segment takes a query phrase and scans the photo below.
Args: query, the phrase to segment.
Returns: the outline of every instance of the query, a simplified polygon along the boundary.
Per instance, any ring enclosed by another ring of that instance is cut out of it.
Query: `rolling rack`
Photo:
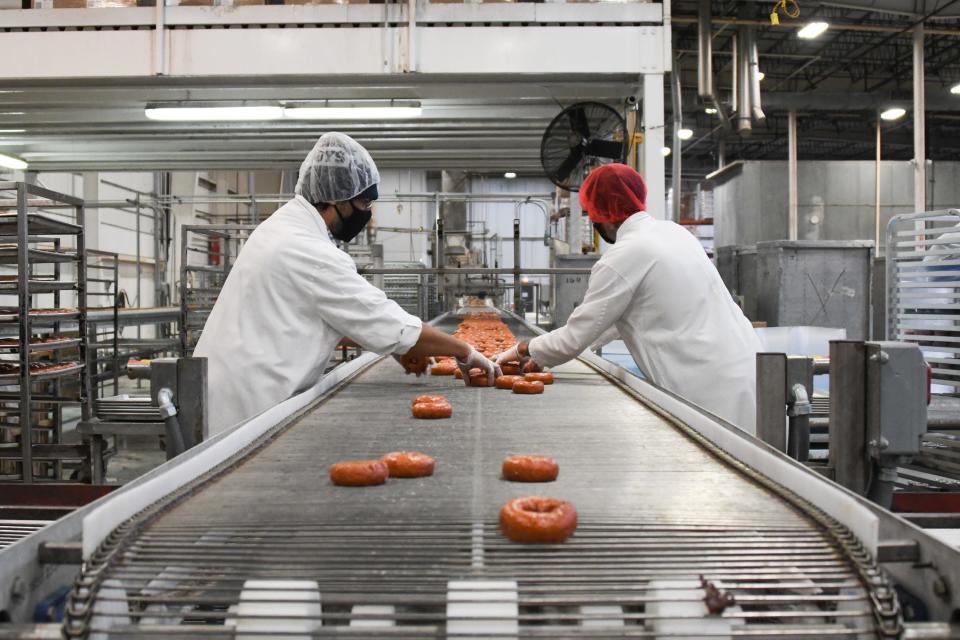
[[[87,299],[94,302],[88,310],[106,311],[112,315],[112,321],[102,322],[87,322],[88,355],[87,366],[91,389],[96,399],[106,396],[108,386],[112,386],[112,394],[119,394],[119,380],[121,367],[119,349],[120,330],[118,297],[119,291],[119,257],[117,253],[87,249],[86,254],[88,275],[87,280]]]
[[[80,477],[91,456],[86,446],[62,444],[63,405],[79,405],[85,414],[90,391],[83,371],[86,360],[86,264],[84,240],[84,203],[79,199],[22,182],[0,182],[0,264],[5,268],[0,284],[0,301],[16,300],[16,304],[0,304],[0,332],[6,331],[2,342],[4,361],[0,361],[0,437],[0,458],[4,479],[29,483],[65,481],[69,465],[77,468]],[[67,292],[75,292],[74,300],[65,300]],[[63,309],[62,304],[71,302],[77,306]]]
[[[215,225],[191,225],[182,227],[180,266],[181,342],[181,357],[191,355],[210,312],[244,243],[257,225],[247,224],[219,224]]]

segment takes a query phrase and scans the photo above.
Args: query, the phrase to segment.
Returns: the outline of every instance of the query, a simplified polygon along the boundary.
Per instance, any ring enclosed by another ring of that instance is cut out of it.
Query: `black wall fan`
[[[624,119],[616,110],[605,104],[597,102],[580,102],[565,108],[548,126],[541,143],[541,163],[546,174],[555,185],[570,191],[578,191],[588,172],[597,165],[613,162],[624,162],[629,149],[629,140]]]

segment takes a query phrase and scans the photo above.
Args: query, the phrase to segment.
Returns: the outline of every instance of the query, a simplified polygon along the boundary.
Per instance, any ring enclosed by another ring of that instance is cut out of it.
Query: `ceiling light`
[[[959,83],[951,87],[950,91],[952,94],[956,94],[960,95],[960,83]]]
[[[509,171],[504,173],[504,178],[509,179],[513,179],[517,177],[516,173],[512,171]]]
[[[283,108],[279,106],[262,106],[176,106],[162,107],[158,106],[145,108],[145,116],[149,119],[159,121],[199,122],[232,121],[263,121],[278,120],[283,117]]]
[[[288,107],[283,109],[283,117],[287,119],[302,120],[386,120],[416,118],[422,116],[422,107],[384,106],[382,107]]]
[[[1,154],[0,155],[0,167],[16,170],[24,170],[28,168],[28,163],[18,158]]]
[[[758,71],[757,74],[758,81],[763,81],[765,78],[765,73],[761,71]]]
[[[682,128],[676,133],[680,140],[688,140],[692,138],[694,133],[692,129]]]
[[[663,148],[662,146],[661,152],[664,157],[669,156],[672,152],[670,147],[668,147],[664,146]]]
[[[713,107],[706,107],[704,111],[705,111],[706,114],[710,115],[714,115],[718,113],[718,112],[717,108]]]
[[[0,129],[0,134],[12,134],[25,133],[26,129]]]
[[[904,116],[906,112],[905,109],[898,107],[893,107],[887,109],[880,113],[880,118],[887,121],[891,121],[896,120]]]
[[[821,35],[829,28],[829,24],[825,22],[812,22],[807,24],[797,32],[797,36],[802,39],[814,39]]]

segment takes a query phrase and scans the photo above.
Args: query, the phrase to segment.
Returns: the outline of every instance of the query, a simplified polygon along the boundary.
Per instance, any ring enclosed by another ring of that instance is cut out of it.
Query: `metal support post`
[[[664,81],[663,74],[644,74],[642,78],[643,86],[643,116],[644,120],[643,171],[648,189],[647,200],[647,212],[656,219],[666,219],[665,203],[665,160],[662,154],[664,143]]]
[[[520,262],[521,258],[520,247],[520,222],[519,218],[515,218],[513,222],[513,251],[514,291],[514,313],[520,315],[521,311],[521,293],[520,270]]]
[[[672,157],[672,190],[670,219],[675,222],[680,221],[682,189],[681,181],[682,177],[682,141],[680,137],[680,131],[682,127],[682,108],[681,75],[679,64],[675,62],[673,67],[674,71],[671,74],[671,93],[673,116]]]
[[[868,474],[866,451],[866,347],[862,341],[831,341],[830,346],[831,371],[830,376],[830,417],[829,460],[837,483],[859,494],[864,494],[867,488]]]
[[[813,359],[801,356],[792,356],[787,358],[786,367],[787,371],[786,382],[787,413],[789,426],[788,431],[787,454],[800,462],[807,462],[809,458],[810,440],[810,426],[809,422],[812,411],[811,401],[813,393]]]
[[[922,212],[927,210],[926,197],[925,104],[924,44],[924,28],[922,22],[913,28],[913,105],[914,127],[914,212]]]
[[[783,353],[758,353],[756,357],[757,405],[757,437],[779,451],[786,452],[787,446],[785,414],[784,410],[787,400],[786,392],[787,360]]]
[[[29,197],[26,184],[21,183],[17,185],[18,213],[17,221],[18,267],[18,293],[20,366],[19,377],[19,410],[21,449],[22,454],[21,465],[21,475],[24,483],[33,483],[32,437],[32,426],[30,370],[30,351],[29,347],[32,331],[29,311],[31,306],[29,286],[30,275],[29,270],[29,236],[27,203]]]
[[[798,240],[798,158],[797,135],[797,115],[795,110],[789,110],[788,115],[788,240]]]

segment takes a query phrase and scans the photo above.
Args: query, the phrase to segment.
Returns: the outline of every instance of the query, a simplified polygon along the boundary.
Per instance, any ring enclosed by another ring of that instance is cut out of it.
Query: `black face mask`
[[[339,229],[330,233],[334,238],[343,242],[350,242],[361,232],[371,219],[373,212],[369,210],[359,209],[350,201],[352,212],[349,218],[345,218],[340,212],[338,208],[334,207],[340,220]]]
[[[616,240],[616,237],[612,238],[608,237],[606,233],[604,228],[598,223],[593,223],[593,226],[596,231],[601,237],[605,241],[609,244],[614,244]]]

